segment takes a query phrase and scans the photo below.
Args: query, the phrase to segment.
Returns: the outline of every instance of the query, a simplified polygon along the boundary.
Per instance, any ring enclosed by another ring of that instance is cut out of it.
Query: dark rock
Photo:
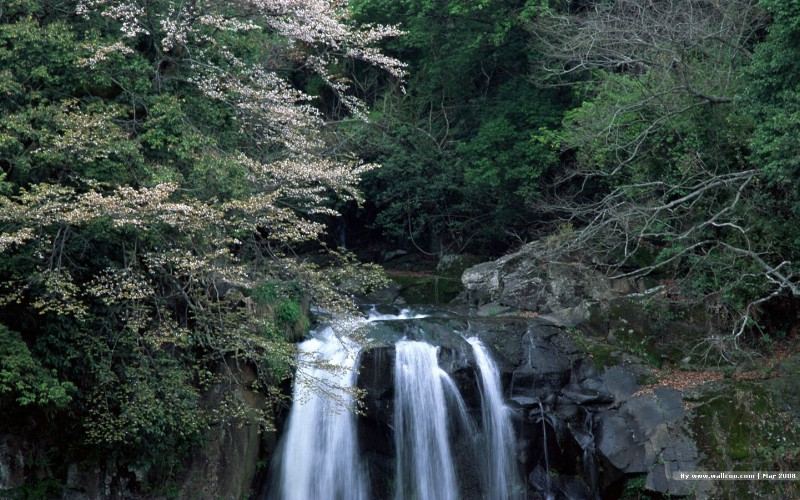
[[[511,396],[526,396],[541,399],[556,393],[570,381],[572,370],[572,360],[560,350],[551,342],[551,338],[556,337],[561,331],[547,327],[535,327],[528,330],[521,340],[521,344],[527,355],[522,361],[520,367],[513,372],[511,384]]]
[[[455,370],[450,373],[452,379],[460,394],[465,405],[469,409],[481,409],[481,397],[478,379],[478,375],[476,371],[473,367],[469,366]]]
[[[682,419],[685,415],[683,398],[679,390],[667,387],[657,387],[654,390],[659,408],[666,422],[674,422]]]
[[[636,381],[637,377],[630,370],[620,366],[613,366],[605,371],[602,377],[607,391],[618,401],[622,401],[636,392],[640,388]]]
[[[256,380],[255,370],[249,366],[236,365],[230,360],[228,372],[238,374],[237,378],[215,385],[204,397],[209,407],[215,407],[227,398],[233,398],[241,402],[246,409],[245,413],[238,422],[218,426],[209,432],[204,446],[193,451],[192,458],[185,475],[186,479],[181,486],[182,496],[193,498],[241,498],[249,495],[256,475],[261,446],[260,425],[262,417],[261,412],[267,407],[264,396],[247,388]]]
[[[555,488],[557,492],[557,498],[562,498],[568,500],[594,500],[596,497],[584,481],[580,478],[573,476],[558,476]]]
[[[548,319],[562,325],[576,325],[589,317],[591,305],[595,302],[608,300],[625,295],[637,290],[638,285],[630,280],[610,280],[594,268],[579,261],[555,262],[549,259],[547,248],[540,241],[526,244],[518,251],[491,262],[482,263],[465,270],[462,279],[469,303],[476,307],[493,302],[503,305],[549,315]]]
[[[637,438],[635,432],[625,418],[617,412],[612,412],[601,417],[597,425],[597,450],[618,469],[625,472],[644,472],[648,469],[645,463],[644,448],[639,446],[640,442]]]
[[[363,402],[362,414],[358,418],[358,429],[359,441],[363,452],[376,454],[376,456],[389,456],[393,454],[394,446],[392,425],[394,409],[394,385],[393,374],[394,370],[395,348],[391,346],[374,346],[361,353],[360,366],[356,385],[365,392]]]
[[[532,470],[528,476],[528,482],[534,491],[544,492],[546,493],[552,491],[552,478],[547,470],[543,466],[539,465]]]
[[[512,408],[527,409],[533,408],[534,406],[538,406],[540,400],[536,398],[524,396],[512,396],[506,401]]]
[[[555,407],[555,411],[563,422],[571,423],[580,421],[579,417],[585,413],[585,409],[581,405],[574,402],[565,400],[565,398],[559,398],[557,406]]]
[[[580,383],[591,381],[598,377],[599,373],[594,363],[590,358],[583,357],[576,360],[573,364],[572,370],[575,376],[575,382]]]
[[[22,440],[10,434],[2,434],[0,437],[0,492],[18,488],[24,484],[25,480],[25,450],[30,447]]]
[[[589,389],[581,386],[568,386],[561,389],[561,394],[562,396],[582,405],[595,405],[612,403],[615,399],[610,394],[596,390]]]
[[[569,377],[569,372],[556,370],[549,371],[545,370],[532,370],[528,371],[518,370],[513,373],[511,385],[511,396],[525,396],[540,399],[546,398],[557,393],[563,387],[568,383]]]
[[[680,393],[672,389],[660,388],[655,397],[641,396],[628,399],[617,409],[598,415],[597,434],[598,451],[604,459],[620,472],[626,474],[647,473],[646,486],[650,490],[671,495],[688,495],[687,482],[672,479],[672,470],[697,470],[698,452],[695,444],[681,424],[684,415]]]
[[[394,467],[394,461],[392,456],[375,453],[365,453],[364,455],[368,473],[370,478],[370,493],[373,498],[393,498],[394,492],[391,488],[395,472]]]
[[[476,336],[480,338],[486,347],[490,349],[499,369],[503,372],[511,373],[527,359],[527,352],[526,335],[532,326],[528,319],[513,317],[476,317],[469,318],[466,336]]]

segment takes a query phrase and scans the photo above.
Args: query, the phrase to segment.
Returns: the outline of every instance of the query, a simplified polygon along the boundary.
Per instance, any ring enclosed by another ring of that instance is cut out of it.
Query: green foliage
[[[300,307],[300,304],[293,300],[284,300],[278,304],[275,310],[275,317],[278,324],[284,326],[289,326],[294,324],[301,320],[303,314]]]
[[[559,241],[563,248],[590,253],[594,263],[603,262],[610,273],[624,276],[649,275],[668,284],[673,301],[704,304],[720,328],[731,333],[734,344],[747,331],[759,324],[760,306],[768,301],[800,296],[794,269],[798,239],[794,227],[797,173],[792,162],[792,91],[798,80],[791,66],[798,3],[760,2],[774,16],[768,29],[765,16],[750,2],[730,2],[705,12],[691,22],[693,29],[677,29],[672,19],[684,19],[682,2],[600,2],[579,15],[548,9],[531,25],[546,52],[542,80],[571,84],[580,105],[566,112],[561,129],[553,132],[567,160],[551,171],[555,188],[541,215],[567,221],[576,231]],[[661,27],[656,40],[652,31],[641,28],[650,24]],[[712,24],[720,27],[713,37],[704,36]]]
[[[194,374],[190,367],[183,366],[165,353],[154,351],[155,359],[147,360],[131,357],[130,364],[122,367],[107,366],[105,372],[97,372],[97,385],[87,399],[90,404],[85,436],[89,443],[133,457],[137,465],[149,467],[153,466],[175,468],[190,445],[200,443],[204,431],[209,427],[211,416],[199,405],[200,390],[194,383]]]
[[[70,429],[69,443],[58,443],[60,460],[89,457],[100,462],[112,459],[119,467],[156,470],[164,483],[179,470],[191,446],[201,444],[210,426],[255,422],[269,429],[269,411],[255,418],[244,403],[213,398],[243,382],[242,370],[256,373],[247,386],[260,393],[267,408],[281,398],[279,387],[292,372],[296,351],[292,343],[310,328],[306,310],[311,302],[335,311],[354,312],[348,292],[375,276],[369,268],[362,279],[353,261],[336,270],[309,265],[290,255],[298,242],[316,248],[325,217],[336,215],[331,204],[360,198],[356,186],[362,173],[374,168],[329,147],[321,114],[294,85],[294,75],[315,76],[320,89],[354,115],[362,108],[337,77],[341,63],[328,47],[401,75],[401,66],[368,46],[395,31],[381,26],[369,33],[358,32],[337,4],[303,13],[288,1],[278,20],[273,3],[245,7],[235,2],[216,2],[190,13],[196,7],[169,1],[142,3],[117,0],[102,2],[11,0],[0,5],[0,324],[0,359],[0,412],[37,427],[24,432],[46,437]],[[314,24],[314,42],[294,40]]]
[[[279,298],[279,289],[280,283],[273,281],[267,281],[256,286],[253,290],[251,295],[258,305],[267,305],[272,304]]]
[[[764,0],[758,4],[771,15],[772,20],[764,40],[755,47],[751,65],[746,74],[746,86],[742,101],[755,126],[749,142],[752,149],[752,161],[760,170],[763,181],[769,192],[768,202],[772,216],[763,221],[763,233],[773,244],[775,249],[787,260],[796,261],[798,257],[797,250],[800,246],[800,234],[796,229],[796,221],[800,213],[800,145],[796,139],[796,131],[800,125],[800,72],[796,64],[800,42],[800,3],[795,0],[783,2]]]
[[[747,74],[747,104],[756,121],[756,128],[751,141],[755,160],[760,164],[770,182],[786,190],[796,204],[800,190],[800,145],[795,138],[795,132],[800,124],[800,71],[796,63],[800,41],[800,2],[793,0],[781,1],[763,0],[758,4],[772,16],[772,22],[768,29],[766,39],[755,47],[752,64]]]
[[[59,496],[64,489],[64,485],[58,478],[52,477],[37,479],[30,481],[18,488],[3,494],[5,498],[16,500],[38,500],[44,498],[54,498]]]
[[[563,92],[535,87],[528,78],[530,65],[537,55],[531,54],[523,25],[525,2],[501,2],[490,0],[475,3],[451,2],[361,0],[352,4],[361,22],[400,22],[408,34],[387,44],[387,48],[409,63],[410,76],[406,95],[359,72],[359,79],[372,83],[367,95],[376,95],[372,126],[354,124],[347,135],[357,152],[382,164],[382,168],[365,177],[365,191],[374,208],[364,212],[370,223],[399,243],[441,253],[467,251],[497,252],[508,246],[508,233],[524,232],[530,218],[529,204],[538,197],[542,174],[558,161],[557,151],[540,138],[540,129],[557,126],[565,103]]]
[[[30,350],[18,333],[11,330],[0,324],[0,401],[6,398],[12,398],[19,406],[37,405],[41,407],[51,407],[58,409],[66,407],[72,400],[77,388],[72,382],[58,380],[56,370],[45,368],[38,359],[33,356]]]

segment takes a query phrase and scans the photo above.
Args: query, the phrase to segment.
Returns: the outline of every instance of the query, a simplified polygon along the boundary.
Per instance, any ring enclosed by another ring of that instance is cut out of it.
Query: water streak
[[[435,347],[423,342],[411,341],[401,341],[396,344],[395,379],[395,409],[394,418],[397,458],[395,492],[395,500],[418,499],[455,500],[458,496],[454,469],[448,437],[448,423],[445,390],[449,377],[438,365]]]
[[[483,468],[486,497],[499,500],[519,498],[522,492],[515,461],[515,438],[508,408],[504,406],[498,368],[479,339],[474,337],[467,339],[473,349],[480,376],[480,385],[483,434],[486,444],[485,464]]]
[[[386,313],[381,313],[373,306],[368,313],[367,322],[384,321],[393,321],[398,320],[419,319],[428,318],[427,314],[413,312],[411,309],[405,308],[400,311],[396,314]]]
[[[337,337],[331,327],[314,333],[313,338],[298,345],[302,355],[320,362],[320,366],[309,365],[299,369],[296,375],[292,408],[288,422],[284,445],[280,462],[278,498],[285,500],[365,500],[369,498],[366,476],[358,454],[355,418],[350,408],[353,404],[352,388],[355,382],[359,348],[347,339]]]

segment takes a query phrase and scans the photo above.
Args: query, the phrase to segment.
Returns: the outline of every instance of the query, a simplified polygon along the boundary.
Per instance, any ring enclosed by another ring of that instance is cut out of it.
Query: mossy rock
[[[697,345],[708,333],[707,328],[708,320],[704,310],[694,306],[677,306],[657,297],[646,299],[635,299],[621,298],[605,303],[596,303],[589,307],[589,318],[577,327],[589,337],[601,337],[607,339],[608,343],[620,350],[632,353],[644,359],[653,366],[660,367],[664,361],[677,364],[686,356],[691,346]]]
[[[251,297],[255,313],[266,319],[263,334],[267,336],[278,334],[290,342],[298,342],[308,333],[310,326],[309,302],[300,284],[294,281],[279,281],[271,280],[258,284],[251,292]]]
[[[437,265],[437,275],[450,278],[456,278],[460,280],[461,276],[466,269],[486,261],[486,257],[472,254],[455,254],[451,255],[443,255],[440,259]]]
[[[405,273],[388,271],[388,275],[400,288],[399,295],[409,304],[432,304],[451,303],[463,290],[463,286],[458,279],[420,273]]]
[[[796,373],[791,377],[782,377],[764,380],[743,380],[731,379],[710,384],[698,390],[693,398],[700,405],[693,410],[692,427],[698,447],[705,457],[700,465],[706,471],[759,471],[763,472],[796,471],[800,469],[800,450],[796,444],[800,438],[800,396],[796,388]],[[800,481],[720,481],[717,485],[717,496],[727,498],[800,498]]]

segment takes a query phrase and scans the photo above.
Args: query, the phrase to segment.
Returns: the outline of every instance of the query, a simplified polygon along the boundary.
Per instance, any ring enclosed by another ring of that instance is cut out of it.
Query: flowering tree
[[[0,333],[14,336],[14,342],[0,344],[0,359],[23,359],[60,391],[57,399],[9,377],[0,379],[0,399],[6,408],[37,407],[52,414],[67,411],[83,429],[86,443],[145,452],[147,457],[172,457],[175,447],[198,439],[203,428],[224,417],[219,407],[206,412],[198,404],[199,394],[218,378],[219,366],[251,366],[258,372],[254,389],[268,396],[287,371],[294,353],[289,340],[307,325],[300,303],[310,300],[335,310],[349,307],[344,285],[366,285],[369,280],[343,276],[352,265],[345,257],[332,271],[292,258],[292,246],[316,240],[324,229],[322,217],[333,215],[332,198],[357,199],[360,174],[375,167],[329,149],[325,117],[298,84],[316,79],[356,118],[362,117],[364,108],[336,69],[352,58],[377,66],[400,79],[404,65],[372,48],[375,42],[400,32],[388,26],[354,27],[348,20],[347,3],[339,0],[133,0],[54,1],[18,0],[0,6],[0,108],[0,327]]]

